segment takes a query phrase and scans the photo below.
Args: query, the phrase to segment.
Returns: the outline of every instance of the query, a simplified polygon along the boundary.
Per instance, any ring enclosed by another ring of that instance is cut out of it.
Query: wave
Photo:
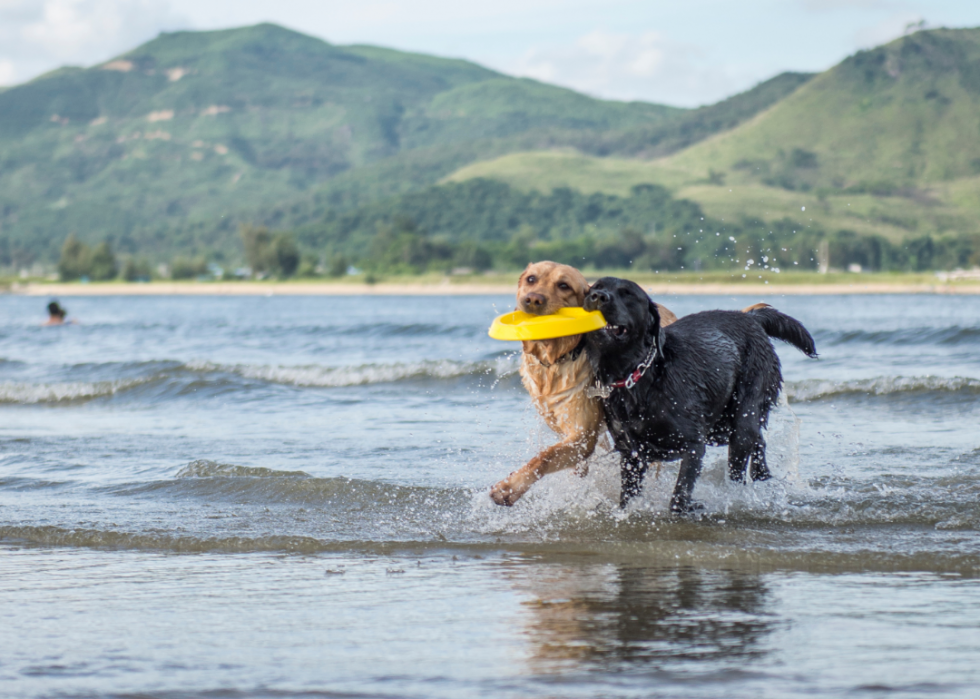
[[[51,489],[62,488],[68,484],[63,481],[57,481],[19,477],[6,477],[0,479],[0,489],[8,489],[17,491],[21,491]]]
[[[941,328],[929,327],[915,327],[887,330],[858,330],[820,331],[814,334],[820,345],[875,344],[887,345],[891,344],[914,345],[956,345],[964,343],[973,343],[980,339],[980,327],[972,326],[966,327],[955,325]]]
[[[0,542],[7,543],[17,542],[43,546],[151,550],[159,550],[183,553],[218,551],[233,552],[248,552],[281,551],[303,553],[314,553],[350,549],[349,542],[341,545],[337,542],[321,542],[313,537],[299,536],[237,537],[198,537],[159,533],[142,533],[86,528],[71,529],[54,526],[0,526]]]
[[[618,508],[619,478],[618,457],[613,453],[595,455],[585,478],[568,473],[556,474],[536,485],[517,508],[500,508],[491,503],[486,487],[427,486],[343,477],[313,477],[301,471],[284,471],[197,460],[180,469],[172,479],[114,486],[104,489],[114,495],[144,497],[167,503],[190,498],[210,503],[222,501],[255,506],[298,505],[310,508],[353,537],[389,537],[397,533],[422,537],[437,527],[454,540],[476,536],[509,537],[527,535],[567,541],[647,541],[658,536],[648,525],[670,523],[668,505],[676,475],[676,463],[665,464],[663,474],[646,478],[643,494],[626,513]],[[901,526],[980,530],[980,485],[971,471],[945,473],[937,477],[898,475],[848,483],[846,488],[835,480],[807,482],[799,477],[793,446],[783,450],[783,443],[796,438],[779,429],[769,434],[773,481],[747,486],[728,481],[725,455],[715,454],[707,464],[696,495],[709,519],[722,517],[730,523],[754,527],[791,526],[795,531],[820,530],[827,526]],[[956,457],[951,463],[961,468],[980,456],[980,449]]]
[[[386,511],[438,512],[462,507],[471,495],[471,491],[424,486],[401,485],[387,482],[341,477],[314,477],[302,471],[284,471],[219,463],[207,460],[197,460],[182,468],[170,479],[141,483],[112,486],[103,489],[116,495],[161,497],[168,499],[175,496],[200,498],[205,500],[226,499],[268,504],[285,503],[312,505],[350,512],[352,525],[356,525],[356,518],[367,509]]]
[[[341,332],[347,335],[390,336],[388,337],[409,336],[480,336],[486,332],[485,324],[469,325],[461,325],[418,323],[401,324],[395,323],[373,323],[371,324],[362,324],[350,327],[312,328],[310,330],[320,336],[327,333],[337,333]]]
[[[980,394],[980,380],[966,377],[955,377],[951,378],[931,376],[917,377],[885,377],[836,382],[830,380],[816,379],[785,383],[785,392],[789,400],[802,402],[857,395],[868,396],[885,396],[901,394],[930,393],[953,393]]]
[[[649,475],[642,494],[626,512],[618,508],[618,463],[614,454],[598,455],[585,479],[565,471],[542,481],[513,509],[492,505],[485,487],[407,485],[374,480],[312,476],[307,473],[199,460],[190,462],[167,480],[98,487],[99,492],[131,499],[110,524],[89,521],[80,527],[52,518],[48,510],[38,523],[8,511],[8,521],[0,523],[0,544],[195,552],[273,552],[300,553],[363,552],[381,555],[446,550],[478,552],[514,551],[529,555],[583,555],[677,565],[740,565],[803,570],[928,570],[980,575],[980,554],[972,543],[980,530],[979,487],[972,469],[948,470],[937,476],[906,474],[845,482],[833,476],[808,483],[797,478],[793,457],[775,452],[771,463],[774,480],[748,486],[728,482],[724,455],[710,458],[695,495],[705,508],[701,519],[673,519],[667,510],[677,465],[668,463],[659,477]],[[960,469],[980,454],[976,449],[953,460]],[[796,438],[769,434],[774,445]],[[891,546],[897,538],[908,543],[901,551]]]
[[[205,363],[188,365],[189,369],[203,372],[214,371],[229,371],[245,378],[271,383],[303,387],[317,387],[330,388],[400,382],[400,381],[433,379],[442,380],[484,375],[506,376],[517,372],[517,361],[511,357],[503,357],[496,360],[473,362],[446,360],[433,360],[409,363],[375,364],[340,367],[306,366],[267,366],[245,365],[224,366]]]
[[[113,529],[18,525],[0,526],[0,544],[29,546],[151,551],[182,553],[283,553],[304,555],[338,553],[364,553],[383,556],[422,555],[451,551],[482,557],[486,553],[513,552],[539,557],[550,555],[581,555],[610,560],[627,560],[634,564],[736,568],[747,567],[756,570],[795,570],[824,572],[915,571],[949,572],[969,576],[980,575],[980,556],[970,551],[917,551],[901,552],[889,550],[806,550],[758,548],[690,539],[690,524],[662,525],[657,539],[640,543],[600,541],[590,542],[562,542],[448,541],[438,536],[377,541],[354,539],[342,541],[298,535],[236,536],[192,536],[175,532],[136,532]]]
[[[213,478],[217,477],[234,478],[248,477],[253,478],[286,478],[302,477],[309,478],[310,475],[302,471],[281,471],[260,467],[251,467],[219,463],[211,460],[200,459],[191,462],[177,472],[174,478]]]
[[[153,381],[155,377],[148,377],[144,379],[132,379],[112,381],[80,382],[67,382],[44,384],[9,382],[0,383],[0,404],[42,404],[82,402],[115,395]]]
[[[157,384],[168,385],[178,393],[191,382],[195,391],[211,387],[226,389],[236,381],[257,382],[303,388],[338,388],[409,381],[440,380],[487,376],[502,378],[516,374],[518,365],[515,357],[508,355],[491,360],[473,362],[445,360],[333,367],[315,366],[228,365],[206,362],[175,363],[171,362],[149,362],[139,368],[129,365],[82,365],[73,368],[93,373],[131,373],[143,371],[142,375],[116,380],[41,383],[19,382],[0,382],[0,404],[51,404],[83,402],[120,395]]]

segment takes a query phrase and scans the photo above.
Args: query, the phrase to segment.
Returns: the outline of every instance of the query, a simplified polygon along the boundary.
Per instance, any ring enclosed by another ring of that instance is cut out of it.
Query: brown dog
[[[534,483],[545,475],[581,464],[591,455],[604,428],[604,421],[600,400],[587,394],[586,389],[594,384],[594,374],[583,349],[582,334],[548,340],[524,341],[520,369],[523,384],[530,394],[537,409],[549,426],[563,438],[559,443],[545,449],[522,467],[492,487],[490,497],[499,505],[513,505]],[[517,298],[518,307],[524,312],[542,315],[555,313],[560,307],[582,307],[589,286],[584,276],[576,268],[548,261],[529,264],[519,279]],[[675,321],[676,317],[672,312],[658,304],[663,327]]]

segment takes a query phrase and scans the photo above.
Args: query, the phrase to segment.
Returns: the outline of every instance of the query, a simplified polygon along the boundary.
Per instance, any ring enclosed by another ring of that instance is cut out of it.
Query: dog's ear
[[[661,321],[658,305],[652,300],[648,300],[650,314],[654,320],[654,324],[659,328]]]
[[[662,351],[664,340],[664,332],[661,323],[661,317],[658,305],[652,300],[648,300],[649,306],[649,310],[652,321],[649,330],[651,336],[658,349]]]

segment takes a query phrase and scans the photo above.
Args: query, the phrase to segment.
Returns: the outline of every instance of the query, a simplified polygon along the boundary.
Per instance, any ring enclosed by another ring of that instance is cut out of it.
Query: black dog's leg
[[[731,438],[729,443],[728,458],[728,466],[729,476],[732,481],[738,483],[744,483],[749,459],[753,452],[755,441],[750,433],[748,436],[744,431],[740,431],[736,430],[735,434]]]
[[[743,407],[738,407],[744,412],[736,418],[734,430],[729,443],[728,464],[730,480],[739,483],[744,483],[750,457],[752,462],[752,481],[758,481],[767,480],[772,476],[766,464],[765,447],[765,441],[762,434],[762,426],[760,418],[761,409],[757,408],[753,410]]]
[[[753,482],[769,480],[772,476],[767,464],[766,457],[766,445],[764,440],[760,438],[755,445],[752,455],[751,475]]]
[[[683,456],[677,480],[670,504],[670,510],[675,513],[689,513],[694,511],[698,508],[691,498],[696,481],[700,474],[706,446],[702,443],[694,446]]]
[[[764,481],[772,477],[766,462],[766,446],[762,431],[762,422],[759,417],[762,412],[761,407],[751,411],[745,407],[738,407],[744,412],[736,418],[734,429],[729,444],[728,463],[729,475],[732,481],[744,484],[749,461],[751,457],[751,475],[753,481]]]
[[[643,478],[647,469],[646,465],[639,462],[626,459],[623,459],[621,466],[621,492],[620,507],[624,509],[632,498],[641,492]]]

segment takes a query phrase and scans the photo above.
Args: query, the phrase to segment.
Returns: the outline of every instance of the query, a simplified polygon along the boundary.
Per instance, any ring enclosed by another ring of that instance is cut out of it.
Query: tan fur
[[[490,495],[499,505],[513,505],[537,480],[550,473],[577,466],[581,467],[594,450],[599,437],[605,429],[600,399],[587,396],[586,389],[595,382],[592,370],[584,351],[572,360],[569,354],[579,345],[582,335],[561,338],[524,342],[520,370],[523,384],[528,391],[536,408],[550,428],[563,437],[560,442],[544,450],[519,469],[492,487]],[[548,261],[529,264],[519,279],[517,297],[518,307],[527,313],[551,314],[563,307],[581,306],[589,287],[583,275],[573,267]],[[676,316],[658,303],[664,327],[675,321]]]

